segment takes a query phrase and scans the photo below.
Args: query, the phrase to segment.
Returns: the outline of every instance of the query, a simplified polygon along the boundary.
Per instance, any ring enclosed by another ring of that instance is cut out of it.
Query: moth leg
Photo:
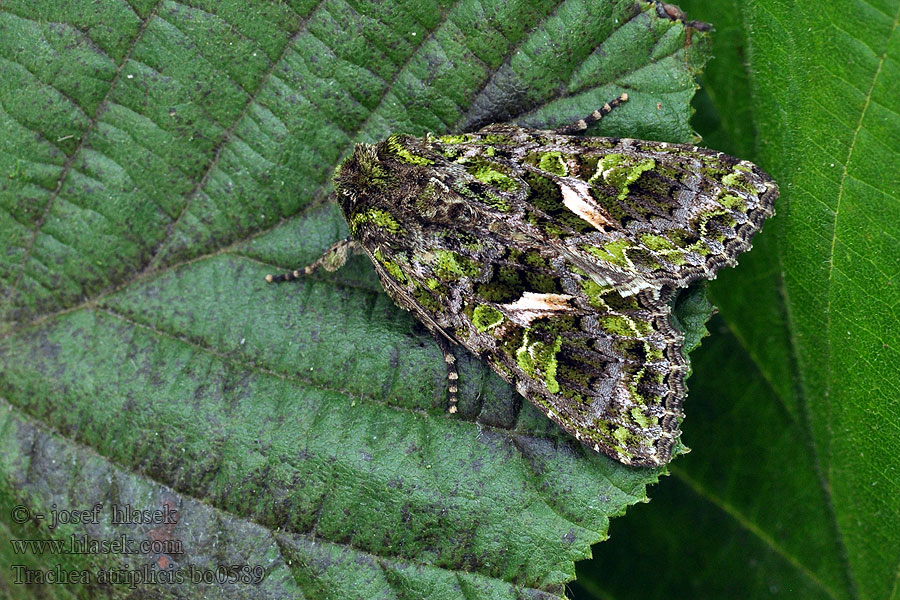
[[[302,269],[303,274],[308,275],[312,274],[317,268],[321,267],[330,272],[336,271],[346,263],[348,252],[352,251],[357,252],[362,252],[361,248],[356,241],[348,237],[333,244],[314,262]],[[284,274],[275,276],[270,274],[266,276],[266,281],[270,283],[277,282],[290,281],[300,278],[301,270],[298,269]]]
[[[435,340],[442,352],[445,365],[447,369],[447,373],[449,400],[449,406],[447,412],[453,414],[458,413],[458,396],[457,398],[458,389],[457,385],[458,379],[458,372],[456,366],[456,358],[452,351],[451,343],[439,333],[434,333]]]
[[[554,133],[565,135],[572,135],[580,133],[586,130],[592,124],[600,120],[618,106],[628,100],[628,94],[623,92],[620,96],[606,103],[599,109],[594,111],[588,116],[568,125],[555,129]]]

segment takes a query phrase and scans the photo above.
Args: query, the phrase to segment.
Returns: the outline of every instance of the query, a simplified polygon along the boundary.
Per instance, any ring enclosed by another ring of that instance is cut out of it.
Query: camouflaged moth
[[[701,278],[712,279],[723,264],[733,266],[765,219],[772,215],[778,186],[756,165],[714,151],[681,144],[576,135],[628,98],[625,94],[585,119],[555,131],[533,130],[509,124],[492,124],[475,133],[418,138],[397,134],[376,145],[360,144],[334,173],[335,194],[352,234],[309,267],[337,268],[354,246],[369,256],[388,295],[401,307],[413,313],[440,341],[450,368],[450,412],[456,412],[456,374],[446,340],[461,345],[483,359],[526,398],[581,442],[627,465],[653,466],[667,463],[680,433],[687,361],[682,351],[683,335],[670,324],[671,303],[678,290]],[[268,280],[290,280],[301,274],[297,271]]]

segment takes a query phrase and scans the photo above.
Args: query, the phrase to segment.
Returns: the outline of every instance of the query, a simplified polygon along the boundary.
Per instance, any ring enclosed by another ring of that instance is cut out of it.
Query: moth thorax
[[[424,186],[416,190],[410,190],[411,194],[405,199],[408,204],[407,208],[413,212],[420,219],[427,222],[441,224],[451,224],[465,222],[472,222],[477,216],[474,205],[436,176],[431,176]]]

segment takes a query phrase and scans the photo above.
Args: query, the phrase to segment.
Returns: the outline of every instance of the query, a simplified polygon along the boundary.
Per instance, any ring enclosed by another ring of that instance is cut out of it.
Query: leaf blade
[[[814,509],[827,515],[834,546],[826,568],[821,554],[788,543],[793,533],[775,528],[777,514],[764,519],[751,509],[742,514],[785,549],[794,570],[772,580],[781,588],[803,571],[813,573],[831,597],[891,597],[897,590],[896,532],[889,525],[900,513],[893,474],[897,469],[897,438],[891,424],[898,419],[895,384],[890,378],[898,366],[896,319],[889,314],[898,303],[897,276],[896,192],[897,110],[895,67],[897,54],[896,3],[832,3],[822,12],[805,3],[768,0],[751,3],[683,3],[693,16],[716,24],[716,55],[704,78],[717,119],[706,119],[714,129],[709,144],[754,160],[773,175],[782,189],[777,214],[735,271],[723,273],[710,292],[732,330],[775,394],[756,402],[784,405],[784,425],[775,425],[771,437],[776,440],[782,427],[791,427],[812,455],[806,467],[822,494]],[[783,489],[756,489],[789,513],[797,495],[787,493],[795,476],[785,468]],[[723,380],[711,391],[727,407],[739,402],[737,385]],[[761,451],[757,464],[733,467],[748,476],[779,463],[780,457]],[[695,372],[690,398],[699,398],[695,388],[708,378],[715,381],[717,368]],[[746,568],[744,558],[736,554],[722,572],[734,573]],[[766,595],[768,582],[748,582],[747,595]],[[746,430],[764,427],[762,420],[747,418]],[[737,440],[753,439],[745,430],[733,432]],[[695,477],[697,472],[689,457],[682,464]],[[741,500],[736,491],[723,496],[729,503]],[[673,572],[671,586],[684,580]],[[740,530],[738,518],[730,529]]]
[[[470,356],[460,358],[463,420],[444,415],[444,365],[427,336],[385,298],[368,264],[359,261],[329,279],[313,278],[295,287],[265,287],[262,276],[277,267],[295,267],[347,232],[335,210],[320,205],[330,172],[350,143],[382,136],[395,128],[417,133],[466,119],[478,97],[495,110],[527,111],[545,121],[574,119],[590,112],[621,84],[600,74],[578,74],[576,95],[539,114],[574,76],[577,61],[553,61],[553,44],[563,42],[573,58],[590,55],[612,28],[596,15],[633,15],[632,2],[605,2],[600,9],[569,0],[535,10],[531,3],[459,1],[442,5],[321,2],[245,9],[243,3],[70,5],[70,13],[6,2],[0,12],[4,20],[63,20],[61,27],[44,27],[41,40],[63,31],[89,60],[101,83],[66,90],[91,111],[86,118],[68,104],[45,74],[76,65],[60,55],[46,55],[30,80],[60,115],[43,122],[12,86],[0,86],[0,104],[10,112],[10,156],[37,157],[41,168],[11,160],[10,193],[2,196],[10,258],[2,272],[5,323],[0,334],[1,392],[16,419],[35,419],[76,450],[86,448],[125,470],[137,485],[158,484],[212,509],[181,524],[195,532],[214,514],[235,515],[279,539],[265,548],[298,558],[288,583],[313,595],[342,573],[350,587],[349,565],[329,572],[328,560],[372,560],[376,589],[411,593],[429,584],[453,594],[557,596],[592,543],[603,539],[609,519],[641,499],[658,472],[629,470],[582,450]],[[634,39],[654,48],[659,70],[631,83],[646,94],[670,94],[682,107],[667,128],[663,116],[637,105],[613,133],[645,120],[675,139],[685,136],[691,72],[704,54],[686,55],[683,25],[658,18],[644,4],[633,19],[620,21]],[[28,496],[10,465],[3,470],[3,497],[45,507],[57,497],[111,497],[116,489],[97,481],[88,486],[67,472],[56,489]],[[495,85],[505,64],[510,85],[536,84],[526,102]],[[15,203],[36,185],[33,211],[20,218]],[[484,14],[493,15],[492,29],[468,36]],[[251,551],[231,535],[225,549],[234,555]],[[521,49],[544,55],[541,62],[516,58]],[[567,17],[585,18],[578,32],[567,31]],[[328,550],[313,555],[307,532]],[[69,138],[49,143],[60,122]],[[10,460],[27,453],[23,446],[10,445]],[[666,68],[679,70],[672,81],[658,80]],[[374,39],[378,61],[362,50]]]

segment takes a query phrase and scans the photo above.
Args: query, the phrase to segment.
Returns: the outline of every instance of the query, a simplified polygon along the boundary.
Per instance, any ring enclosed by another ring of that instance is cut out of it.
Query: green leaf
[[[5,593],[29,598],[32,588],[14,584],[13,564],[127,574],[142,565],[260,566],[267,575],[262,585],[140,584],[136,593],[125,583],[102,588],[114,595],[298,597],[546,598],[559,596],[593,543],[605,538],[609,519],[645,497],[661,471],[626,468],[577,445],[474,357],[460,356],[461,415],[447,416],[445,366],[431,337],[383,294],[370,264],[360,256],[336,274],[318,274],[292,285],[266,286],[264,274],[309,263],[347,230],[336,209],[325,203],[331,171],[355,142],[381,139],[391,132],[454,132],[516,117],[529,124],[555,126],[574,121],[627,89],[633,99],[602,122],[596,132],[687,142],[694,72],[704,60],[703,35],[657,15],[651,4],[628,1],[535,3],[494,1],[420,2],[119,2],[4,2],[0,10],[0,217],[2,305],[0,403],[0,513],[5,538],[54,540],[78,536],[183,542],[183,552],[20,555],[12,545],[0,544],[0,581]],[[50,515],[51,508],[85,510],[104,504],[100,523],[66,524],[52,531],[40,518],[16,522],[13,505]],[[178,521],[167,525],[112,524],[109,511],[112,504],[150,511],[177,507]],[[40,594],[92,598],[100,588],[92,584],[42,586]]]
[[[900,428],[900,329],[897,312],[900,296],[900,2],[821,2],[776,0],[684,2],[692,17],[715,23],[714,58],[703,77],[707,98],[698,103],[707,144],[757,162],[777,180],[782,192],[773,218],[737,270],[725,270],[709,289],[731,335],[718,334],[696,356],[683,438],[696,452],[673,466],[674,485],[663,484],[653,503],[612,526],[611,537],[578,580],[605,598],[663,595],[662,589],[681,589],[686,596],[759,598],[788,593],[805,598],[900,598]],[[654,550],[656,571],[636,574],[626,558],[662,530],[668,531]],[[609,575],[627,567],[627,578]]]

